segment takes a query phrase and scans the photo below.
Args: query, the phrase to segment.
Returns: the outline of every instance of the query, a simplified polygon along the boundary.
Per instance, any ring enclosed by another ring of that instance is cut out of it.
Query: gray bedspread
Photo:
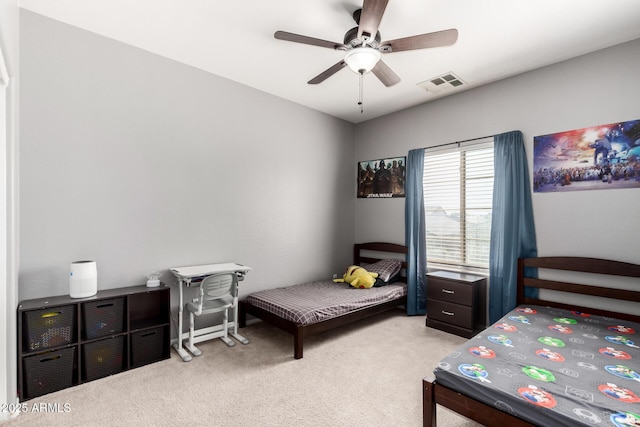
[[[352,311],[400,298],[407,293],[405,283],[398,282],[379,287],[364,289],[356,289],[345,283],[335,283],[331,281],[319,281],[260,291],[248,295],[245,301],[297,324],[308,325],[345,314]]]

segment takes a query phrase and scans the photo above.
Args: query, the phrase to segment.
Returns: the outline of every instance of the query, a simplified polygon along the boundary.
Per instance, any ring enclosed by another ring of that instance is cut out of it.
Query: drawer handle
[[[444,288],[443,288],[440,290],[444,293],[451,294],[455,294],[455,291],[446,289]]]
[[[449,316],[454,316],[454,313],[452,312],[450,312],[442,310],[441,313],[446,315]]]
[[[62,315],[62,313],[61,311],[57,311],[55,312],[50,312],[41,314],[40,318],[44,319],[57,316]]]
[[[103,308],[110,307],[114,306],[114,303],[103,303],[105,304],[97,305],[96,308]]]

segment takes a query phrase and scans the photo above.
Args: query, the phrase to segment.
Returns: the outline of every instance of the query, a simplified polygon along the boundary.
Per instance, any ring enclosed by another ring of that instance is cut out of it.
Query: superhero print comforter
[[[547,426],[636,426],[640,425],[640,324],[586,313],[539,306],[520,306],[442,360],[434,371],[438,383],[535,424]]]

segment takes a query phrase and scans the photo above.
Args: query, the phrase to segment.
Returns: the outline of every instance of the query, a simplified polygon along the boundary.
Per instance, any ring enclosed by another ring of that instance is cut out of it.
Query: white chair
[[[189,340],[186,346],[189,351],[195,356],[203,354],[195,345],[194,341],[195,333],[195,316],[223,312],[223,317],[222,330],[219,337],[230,347],[234,346],[235,342],[228,337],[228,328],[229,310],[235,309],[237,303],[238,287],[238,279],[235,273],[227,272],[209,276],[202,280],[199,287],[199,297],[194,299],[191,303],[186,304],[186,308],[189,312],[190,317]]]

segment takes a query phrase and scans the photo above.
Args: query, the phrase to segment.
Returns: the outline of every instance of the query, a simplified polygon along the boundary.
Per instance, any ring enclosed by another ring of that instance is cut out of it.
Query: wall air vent
[[[448,72],[440,76],[432,78],[428,80],[418,83],[417,85],[428,91],[436,94],[452,90],[465,84],[465,83],[462,79],[452,72]]]

